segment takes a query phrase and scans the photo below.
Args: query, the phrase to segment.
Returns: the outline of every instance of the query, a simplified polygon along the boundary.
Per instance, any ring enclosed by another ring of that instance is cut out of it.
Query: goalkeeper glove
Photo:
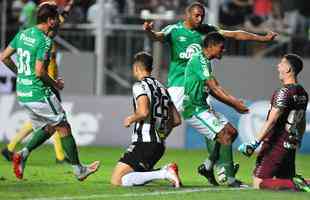
[[[245,143],[241,144],[238,148],[238,150],[246,156],[249,157],[254,153],[255,149],[259,146],[261,142],[257,140],[255,140],[250,143]]]

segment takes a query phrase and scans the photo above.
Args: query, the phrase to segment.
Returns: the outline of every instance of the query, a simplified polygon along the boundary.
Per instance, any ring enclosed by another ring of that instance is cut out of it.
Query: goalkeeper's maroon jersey
[[[304,123],[303,119],[306,114],[307,105],[308,101],[308,94],[302,86],[298,84],[288,84],[277,90],[274,93],[271,100],[271,106],[274,107],[279,108],[283,110],[283,114],[280,116],[275,125],[272,132],[286,131],[290,133],[300,134],[298,128],[300,127],[300,123]]]

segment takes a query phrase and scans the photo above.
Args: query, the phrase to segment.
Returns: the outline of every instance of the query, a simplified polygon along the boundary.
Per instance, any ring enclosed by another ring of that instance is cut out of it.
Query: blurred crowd
[[[242,27],[254,32],[264,32],[271,29],[280,33],[290,35],[297,35],[301,37],[309,38],[310,12],[310,5],[308,0],[300,0],[296,1],[288,0],[218,0],[219,6],[219,24],[227,28],[238,28]],[[103,11],[111,23],[133,23],[127,18],[139,17],[141,10],[146,9],[154,13],[160,13],[168,10],[172,11],[176,15],[181,15],[184,9],[192,0],[107,0],[103,0],[105,5]],[[9,5],[9,15],[10,24],[17,22],[23,27],[31,26],[35,21],[33,13],[37,4],[40,3],[40,0],[13,0]],[[72,9],[68,18],[67,23],[95,23],[98,17],[98,1],[94,0],[75,0]],[[199,0],[203,3],[208,7],[208,0]],[[56,0],[60,2],[67,0]]]
[[[221,25],[228,27],[243,27],[250,31],[257,32],[266,32],[266,30],[272,30],[285,35],[292,35],[309,39],[310,11],[310,5],[308,0],[299,0],[295,1],[289,0],[223,0],[220,6],[219,15],[219,20]]]

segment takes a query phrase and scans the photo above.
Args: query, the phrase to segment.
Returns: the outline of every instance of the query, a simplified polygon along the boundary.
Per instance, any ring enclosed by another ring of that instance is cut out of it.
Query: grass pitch
[[[78,200],[91,199],[95,200],[104,199],[136,200],[141,199],[145,200],[152,199],[162,200],[181,199],[191,200],[204,199],[214,199],[218,200],[225,199],[251,200],[255,199],[259,200],[264,199],[282,200],[286,199],[295,200],[310,200],[310,193],[305,193],[283,192],[261,191],[250,189],[242,190],[231,188],[225,186],[215,187],[211,187],[204,178],[199,176],[196,171],[197,166],[205,159],[207,155],[206,150],[180,150],[168,149],[165,155],[156,167],[159,167],[169,162],[174,161],[178,163],[181,177],[184,187],[180,189],[175,189],[171,187],[164,181],[160,181],[152,183],[146,186],[142,186],[129,188],[119,188],[111,186],[109,183],[111,172],[117,161],[126,148],[98,147],[80,147],[80,156],[83,163],[89,163],[94,160],[100,160],[102,164],[98,172],[83,182],[77,181],[73,175],[71,166],[67,164],[56,164],[52,145],[44,145],[32,153],[27,163],[24,176],[24,180],[17,180],[14,175],[11,164],[0,157],[0,199],[47,200]],[[235,161],[241,164],[237,177],[245,182],[250,184],[251,180],[251,174],[255,161],[255,156],[249,159],[235,152]],[[310,177],[310,155],[305,155],[299,154],[297,157],[297,164],[298,172],[302,173],[304,177]]]

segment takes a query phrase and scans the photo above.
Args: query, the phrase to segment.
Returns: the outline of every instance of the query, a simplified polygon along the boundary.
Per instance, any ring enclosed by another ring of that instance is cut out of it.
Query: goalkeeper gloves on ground
[[[255,149],[259,146],[261,142],[257,140],[254,141],[250,142],[252,143],[244,143],[239,146],[238,149],[241,153],[248,157],[249,157],[254,153]]]

